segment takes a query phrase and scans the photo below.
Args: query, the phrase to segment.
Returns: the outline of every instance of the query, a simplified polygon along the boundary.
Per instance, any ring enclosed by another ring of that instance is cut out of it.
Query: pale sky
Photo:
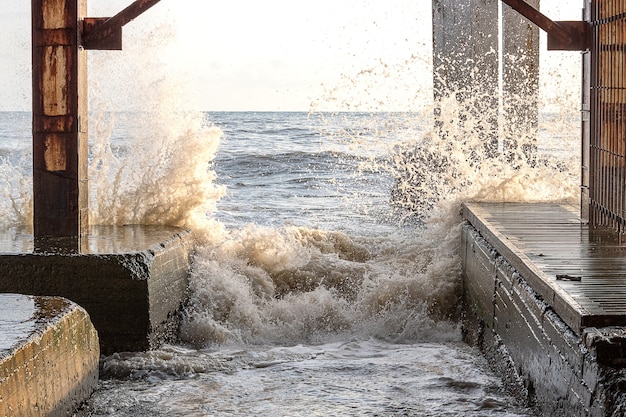
[[[118,109],[144,105],[155,97],[179,96],[183,106],[199,110],[309,110],[313,104],[321,109],[346,110],[402,110],[413,109],[431,98],[431,0],[320,0],[304,2],[289,0],[161,0],[158,4],[124,28],[124,51],[90,51],[89,71],[91,83],[90,100]],[[0,19],[0,110],[30,110],[30,1],[0,0],[2,7]],[[542,0],[543,11],[556,20],[578,20],[580,0]],[[133,0],[90,0],[89,17],[114,15]]]

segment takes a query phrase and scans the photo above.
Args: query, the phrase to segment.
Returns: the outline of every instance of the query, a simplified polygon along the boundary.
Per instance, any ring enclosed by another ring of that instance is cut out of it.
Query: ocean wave
[[[359,237],[340,232],[298,227],[272,228],[251,225],[243,229],[229,232],[216,240],[215,233],[209,233],[213,240],[197,250],[191,282],[191,301],[181,333],[184,340],[197,345],[207,345],[238,341],[249,343],[292,343],[300,341],[318,342],[349,333],[364,337],[373,336],[391,340],[419,340],[441,324],[448,327],[448,320],[456,316],[460,289],[460,259],[455,253],[458,227],[428,231],[429,236],[403,235],[372,237]]]

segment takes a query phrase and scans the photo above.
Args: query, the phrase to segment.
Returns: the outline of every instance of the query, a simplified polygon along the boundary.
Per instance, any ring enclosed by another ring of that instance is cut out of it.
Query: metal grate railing
[[[608,227],[621,233],[626,232],[626,46],[626,0],[591,0],[590,17],[592,36],[591,46],[590,83],[590,102],[592,118],[589,122],[589,219],[593,227]]]

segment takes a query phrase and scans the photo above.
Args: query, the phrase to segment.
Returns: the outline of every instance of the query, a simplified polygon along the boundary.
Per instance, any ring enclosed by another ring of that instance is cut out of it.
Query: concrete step
[[[75,303],[60,297],[29,296],[16,294],[0,294],[0,416],[23,417],[48,416],[52,417],[72,415],[75,409],[92,395],[98,382],[99,348],[98,336],[86,311]]]
[[[185,302],[193,247],[193,238],[190,231],[174,227],[141,225],[111,226],[98,225],[90,228],[88,234],[82,238],[80,251],[66,252],[55,246],[60,240],[50,239],[45,248],[41,247],[42,241],[36,241],[27,227],[0,229],[0,293],[15,293],[45,296],[60,296],[77,303],[87,311],[98,333],[101,352],[106,355],[124,351],[140,351],[157,348],[163,343],[177,340],[181,308]]]

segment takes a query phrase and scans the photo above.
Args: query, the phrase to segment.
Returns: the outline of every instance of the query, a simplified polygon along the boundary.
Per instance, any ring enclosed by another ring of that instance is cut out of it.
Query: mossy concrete
[[[36,297],[13,294],[0,294],[0,416],[23,417],[52,417],[71,416],[77,408],[91,396],[98,382],[99,348],[97,333],[84,309],[68,300],[58,297]]]
[[[176,339],[179,320],[179,313],[186,299],[191,255],[193,248],[191,232],[179,228],[155,226],[101,226],[91,228],[80,253],[34,249],[32,234],[22,229],[9,229],[0,238],[0,291],[33,295],[59,296],[67,298],[80,305],[88,312],[99,335],[102,353],[107,354],[118,351],[130,351],[147,350]]]

